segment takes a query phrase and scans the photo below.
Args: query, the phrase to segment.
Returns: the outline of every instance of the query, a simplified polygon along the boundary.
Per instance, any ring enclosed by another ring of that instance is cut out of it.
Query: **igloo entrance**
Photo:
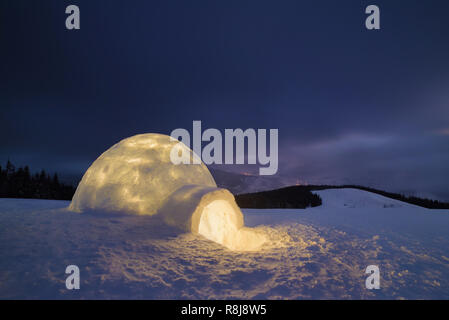
[[[204,207],[200,219],[198,229],[198,233],[210,240],[218,243],[232,250],[243,251],[252,251],[260,249],[260,248],[266,240],[264,235],[242,226],[240,228],[236,222],[236,213],[230,203],[224,200],[215,200]]]

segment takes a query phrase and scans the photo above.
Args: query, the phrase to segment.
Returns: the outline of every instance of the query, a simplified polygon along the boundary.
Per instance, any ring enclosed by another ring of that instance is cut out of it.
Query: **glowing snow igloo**
[[[103,153],[88,169],[82,179],[69,206],[69,210],[80,212],[86,211],[117,212],[141,215],[159,215],[165,223],[183,230],[201,234],[207,238],[235,250],[255,250],[266,240],[263,236],[244,227],[243,216],[232,194],[227,190],[218,188],[208,169],[204,164],[173,164],[170,157],[171,152],[176,152],[183,157],[188,157],[191,163],[196,155],[185,145],[169,136],[158,134],[142,134],[122,140]]]
[[[154,215],[168,197],[176,190],[185,185],[200,185],[210,187],[216,187],[215,181],[207,168],[204,164],[196,165],[179,164],[175,165],[171,162],[170,155],[172,148],[178,148],[182,155],[191,158],[195,156],[192,151],[183,144],[165,135],[157,134],[142,134],[125,139],[114,145],[100,156],[88,169],[78,187],[72,201],[70,208],[75,211],[82,211],[90,209],[112,212],[123,212],[144,215]]]

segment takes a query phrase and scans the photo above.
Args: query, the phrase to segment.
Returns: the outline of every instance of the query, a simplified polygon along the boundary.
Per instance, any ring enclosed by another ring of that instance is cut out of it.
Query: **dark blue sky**
[[[449,2],[444,0],[370,1],[297,1],[198,0],[194,1],[104,1],[33,1],[3,0],[0,4],[0,164],[9,159],[18,164],[30,164],[32,170],[46,169],[64,174],[82,173],[97,156],[119,140],[138,133],[159,132],[168,134],[175,128],[191,128],[193,120],[202,120],[204,128],[279,128],[280,160],[279,175],[313,183],[356,183],[449,200]],[[381,31],[365,30],[365,6],[376,3],[381,9]],[[65,30],[65,6],[77,4],[81,11],[81,31]],[[243,171],[253,168],[225,167],[226,170]]]

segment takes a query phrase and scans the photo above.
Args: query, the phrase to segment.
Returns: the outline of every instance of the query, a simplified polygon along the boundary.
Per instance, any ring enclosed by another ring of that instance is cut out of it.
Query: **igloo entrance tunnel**
[[[226,189],[218,188],[211,174],[204,164],[173,164],[170,159],[170,153],[174,150],[183,156],[192,158],[197,156],[187,146],[169,136],[158,134],[142,134],[122,140],[103,153],[88,169],[82,179],[68,209],[76,212],[93,211],[108,213],[116,212],[140,215],[158,215],[167,224],[187,232],[199,233],[208,239],[219,243],[232,250],[258,250],[266,240],[263,234],[252,229],[244,227],[243,216],[232,194]]]

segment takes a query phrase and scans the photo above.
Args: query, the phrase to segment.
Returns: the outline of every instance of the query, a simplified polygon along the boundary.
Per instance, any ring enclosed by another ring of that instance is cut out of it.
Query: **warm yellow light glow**
[[[211,203],[204,208],[200,219],[199,228],[198,232],[210,240],[223,244],[225,244],[228,240],[229,236],[234,234],[237,230],[237,229],[231,218],[232,213],[233,215],[233,210],[227,202],[223,200],[216,200]]]
[[[235,216],[241,213],[237,213],[230,203],[224,200],[215,200],[209,204],[204,208],[199,222],[198,233],[210,240],[219,243],[232,250],[247,251],[259,250],[266,240],[265,236],[248,228],[240,227],[236,224],[237,219]]]

